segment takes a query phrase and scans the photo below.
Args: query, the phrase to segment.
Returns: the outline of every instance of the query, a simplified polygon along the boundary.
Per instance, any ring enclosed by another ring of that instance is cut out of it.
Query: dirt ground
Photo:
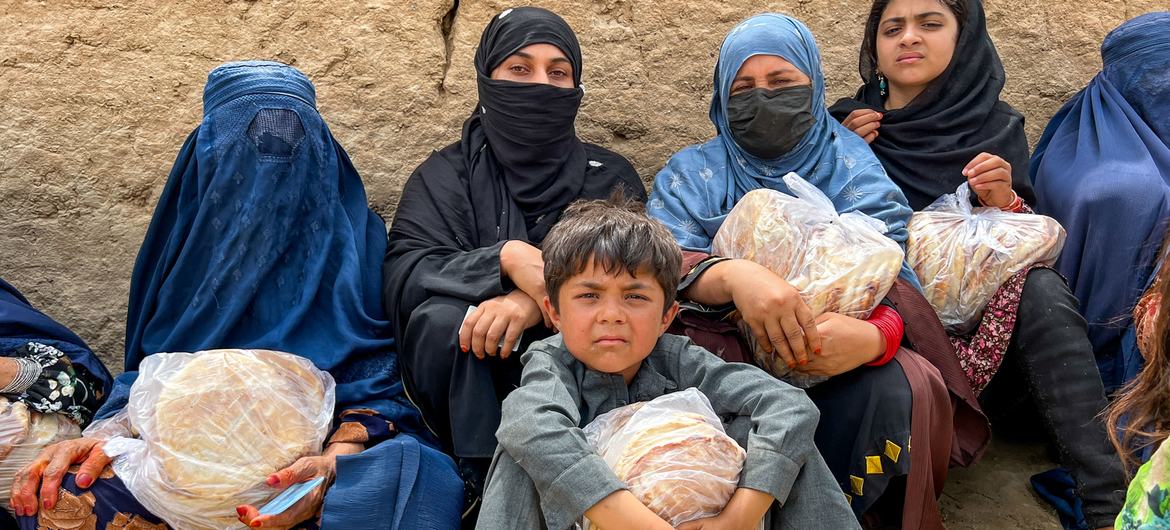
[[[1033,439],[1005,436],[997,432],[990,447],[979,463],[969,469],[954,469],[950,472],[941,502],[944,521],[949,530],[982,530],[997,529],[1040,530],[1062,530],[1055,512],[1038,498],[1029,485],[1029,479],[1032,475],[1057,466],[1049,457],[1043,443]]]

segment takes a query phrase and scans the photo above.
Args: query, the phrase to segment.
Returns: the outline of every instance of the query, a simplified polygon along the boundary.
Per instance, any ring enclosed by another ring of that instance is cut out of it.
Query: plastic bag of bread
[[[958,333],[970,332],[977,325],[988,302],[1003,283],[1019,271],[1034,264],[1052,265],[1060,254],[1065,238],[1065,231],[1056,220],[1042,215],[1004,212],[996,208],[972,207],[969,186],[964,181],[954,194],[945,195],[910,219],[906,261],[915,271],[924,289],[924,294],[948,330]]]
[[[751,260],[770,269],[797,289],[815,316],[829,311],[864,320],[876,308],[894,283],[901,269],[904,253],[898,244],[884,235],[886,230],[884,223],[859,212],[838,214],[831,200],[821,191],[794,173],[789,173],[782,178],[795,197],[775,190],[759,189],[746,193],[729,213],[713,240],[712,252],[720,256]],[[783,362],[759,348],[752,333],[745,332],[758,364],[773,374],[796,386],[807,387],[826,379],[791,372]]]
[[[127,424],[134,438],[118,437],[108,439],[103,448],[113,459],[114,471],[141,504],[176,529],[216,529],[243,528],[234,507],[243,504],[262,505],[280,493],[265,483],[266,477],[305,456],[318,455],[332,422],[335,397],[335,380],[306,359],[286,353],[261,350],[213,350],[194,353],[161,353],[147,356],[140,365],[138,378],[131,388],[127,407],[110,421]],[[93,429],[107,428],[95,423]]]
[[[586,437],[601,456],[640,501],[673,526],[692,520],[718,515],[736,490],[746,454],[738,444],[728,436],[706,397],[695,388],[660,396],[653,400],[621,407],[599,416],[583,429]],[[581,527],[599,529],[586,520]]]
[[[0,506],[9,509],[11,488],[17,471],[33,461],[45,446],[55,442],[79,437],[81,433],[80,427],[66,416],[59,414],[46,414],[30,410],[24,402],[16,402],[0,397]]]

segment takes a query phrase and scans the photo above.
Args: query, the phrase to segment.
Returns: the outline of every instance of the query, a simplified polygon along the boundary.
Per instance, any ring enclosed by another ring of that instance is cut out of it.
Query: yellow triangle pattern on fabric
[[[884,453],[892,462],[897,463],[899,459],[901,451],[901,447],[891,441],[887,440],[885,445],[885,449]]]
[[[851,487],[854,494],[858,496],[863,496],[863,491],[864,479],[850,474]]]
[[[847,494],[844,494],[847,504],[851,506],[852,505],[853,497],[850,495],[846,493]]]
[[[882,474],[883,472],[880,454],[875,456],[869,456],[865,457],[867,470],[866,471],[867,474]]]

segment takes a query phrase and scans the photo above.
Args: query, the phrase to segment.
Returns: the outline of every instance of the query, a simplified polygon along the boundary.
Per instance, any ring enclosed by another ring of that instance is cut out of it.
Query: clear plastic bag
[[[5,398],[0,398],[0,506],[9,510],[11,489],[16,473],[36,458],[45,446],[60,441],[79,437],[82,431],[77,424],[64,415],[58,414],[48,414],[32,411],[22,402],[12,402]]]
[[[619,478],[639,500],[673,526],[689,521],[718,515],[736,490],[746,455],[745,451],[728,436],[706,397],[695,388],[661,396],[648,402],[631,404],[600,415],[584,428],[586,437]],[[586,519],[581,528],[598,530]]]
[[[789,173],[782,178],[795,197],[767,188],[746,193],[729,213],[713,241],[713,253],[725,257],[747,259],[767,267],[796,288],[815,316],[829,311],[864,320],[876,308],[894,283],[901,269],[904,253],[898,244],[884,235],[886,230],[884,223],[859,212],[838,214],[832,202],[823,192],[794,173]],[[753,349],[757,363],[776,376],[796,386],[807,387],[826,379],[789,370],[781,360],[759,348],[745,323],[740,326]]]
[[[109,427],[128,424],[137,437],[111,437],[102,448],[112,457],[115,472],[142,505],[176,529],[218,529],[243,528],[234,508],[241,504],[262,505],[280,493],[265,483],[267,476],[294,463],[300,457],[318,454],[332,424],[335,395],[334,379],[304,358],[285,353],[261,350],[214,350],[195,353],[159,353],[144,358],[122,417],[98,427],[108,431]]]
[[[962,334],[971,331],[977,325],[988,302],[1003,283],[1019,271],[1034,264],[1052,265],[1064,247],[1065,231],[1056,220],[1042,215],[1004,212],[997,208],[973,207],[970,200],[970,189],[964,181],[953,194],[944,195],[922,211],[914,214],[909,224],[909,238],[907,248],[907,262],[915,271],[924,289],[924,294],[949,331]]]

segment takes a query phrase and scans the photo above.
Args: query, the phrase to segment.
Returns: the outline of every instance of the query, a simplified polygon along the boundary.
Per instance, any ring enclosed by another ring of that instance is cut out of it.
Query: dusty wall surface
[[[0,245],[0,276],[20,287],[33,302],[87,339],[115,371],[120,371],[127,293],[134,259],[178,147],[201,118],[201,91],[207,72],[223,61],[263,57],[294,64],[316,83],[320,111],[363,175],[372,206],[389,219],[405,177],[431,150],[453,142],[476,97],[471,57],[486,20],[512,3],[496,0],[441,0],[274,2],[237,1],[169,2],[51,0],[38,2],[5,0],[0,3]],[[584,50],[587,92],[578,125],[580,135],[629,157],[647,182],[673,151],[713,134],[707,115],[712,70],[720,40],[737,21],[759,11],[774,10],[794,14],[810,25],[822,47],[831,99],[850,94],[858,85],[857,49],[868,4],[866,0],[715,1],[711,0],[545,0],[535,2],[560,12],[578,31]],[[989,25],[1010,76],[1004,98],[1027,115],[1029,136],[1035,141],[1049,116],[1099,69],[1099,43],[1106,33],[1126,19],[1165,6],[1165,0],[988,0]]]

